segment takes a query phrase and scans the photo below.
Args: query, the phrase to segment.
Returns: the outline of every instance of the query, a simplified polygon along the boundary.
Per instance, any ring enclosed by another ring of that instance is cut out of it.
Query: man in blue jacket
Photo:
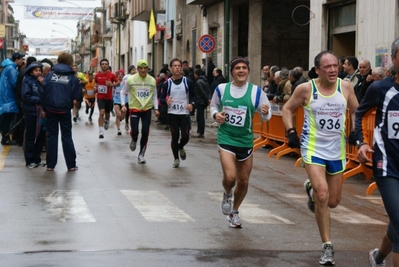
[[[72,137],[72,133],[71,110],[76,102],[80,100],[82,92],[80,83],[72,68],[73,62],[72,54],[63,53],[59,55],[57,63],[53,69],[45,78],[43,86],[43,95],[41,99],[43,110],[45,112],[47,127],[47,132],[46,159],[48,171],[53,171],[57,163],[58,147],[58,137],[59,129],[61,129],[61,138],[63,151],[68,171],[74,171],[78,169],[76,165],[76,153]]]
[[[13,54],[11,59],[7,58],[1,64],[4,68],[1,75],[0,80],[0,114],[2,117],[2,134],[1,145],[16,145],[16,143],[13,139],[11,142],[9,133],[10,131],[10,126],[14,119],[16,113],[18,113],[18,108],[16,102],[16,87],[18,75],[17,67],[23,66],[24,60],[25,55],[18,52]]]

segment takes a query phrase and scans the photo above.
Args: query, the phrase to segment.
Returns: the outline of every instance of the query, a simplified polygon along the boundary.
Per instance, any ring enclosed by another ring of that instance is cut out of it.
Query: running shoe
[[[129,131],[129,124],[127,122],[125,125],[125,131]]]
[[[105,138],[104,137],[104,133],[101,131],[100,130],[99,137],[101,139]]]
[[[27,168],[32,169],[38,167],[38,164],[34,163],[30,163],[30,164],[26,166]]]
[[[178,168],[180,163],[180,160],[179,159],[175,159],[173,165],[172,164],[173,168]]]
[[[90,117],[88,118],[89,122],[92,122],[92,117]]]
[[[133,138],[130,142],[129,146],[131,151],[135,151],[136,149],[137,142],[133,141]]]
[[[139,154],[138,157],[138,163],[141,164],[145,164],[146,162],[146,161],[143,154]]]
[[[310,211],[314,213],[315,211],[315,203],[314,198],[311,197],[310,192],[310,191],[312,188],[311,184],[309,179],[307,179],[304,183],[304,187],[308,196],[308,204],[307,202],[308,207],[310,210]]]
[[[335,265],[334,256],[334,252],[333,245],[331,244],[323,244],[321,256],[319,260],[319,264],[322,265],[328,265],[330,266]]]
[[[369,258],[370,266],[372,267],[385,266],[385,261],[382,261],[384,262],[378,264],[375,262],[375,258],[379,250],[378,248],[374,248],[376,249],[372,249],[369,253]]]
[[[73,118],[74,123],[75,122],[77,122],[77,117],[75,115]]]
[[[185,160],[186,158],[186,153],[184,148],[180,149],[179,148],[179,152],[181,160]]]
[[[227,216],[227,220],[229,221],[230,225],[230,227],[235,228],[240,228],[242,227],[242,223],[240,219],[238,213],[240,212],[236,211],[228,215]]]
[[[118,136],[122,135],[121,131],[119,129],[117,133]]]
[[[68,171],[77,171],[78,170],[78,166],[74,166],[76,167],[69,168]]]
[[[232,194],[229,195],[224,192],[223,195],[223,197],[221,205],[221,210],[224,215],[228,215],[231,214],[232,206]]]
[[[111,110],[111,113],[113,117],[115,117],[115,113],[114,110]]]
[[[85,110],[86,115],[87,114],[89,113],[89,109],[87,107]]]
[[[107,130],[108,130],[109,126],[109,120],[104,120],[104,129]]]

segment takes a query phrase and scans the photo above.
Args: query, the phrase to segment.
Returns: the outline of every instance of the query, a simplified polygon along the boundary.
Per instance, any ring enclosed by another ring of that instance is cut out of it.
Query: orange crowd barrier
[[[253,132],[258,136],[254,141],[254,152],[260,147],[267,145],[272,147],[267,157],[277,156],[274,158],[278,159],[282,156],[294,152],[300,156],[300,150],[297,148],[293,149],[288,146],[288,140],[286,137],[286,131],[283,123],[281,109],[283,105],[271,104],[272,118],[266,122],[262,122],[259,114],[256,113],[253,119]],[[370,180],[372,177],[372,164],[371,162],[364,164],[359,162],[357,158],[357,153],[358,151],[355,145],[346,144],[346,154],[347,160],[346,169],[343,175],[343,183],[348,178],[361,173],[365,175],[366,180]],[[375,117],[376,111],[373,109],[367,113],[363,119],[365,122],[363,125],[364,141],[371,145],[373,138],[373,131],[375,123]],[[294,117],[295,127],[299,136],[301,135],[304,118],[304,111],[302,107],[299,107],[296,111]],[[352,120],[350,112],[348,108],[346,115],[346,133],[348,137],[352,128]],[[365,194],[371,194],[376,187],[375,183],[371,183]],[[295,166],[301,166],[302,162],[301,157],[296,161]]]

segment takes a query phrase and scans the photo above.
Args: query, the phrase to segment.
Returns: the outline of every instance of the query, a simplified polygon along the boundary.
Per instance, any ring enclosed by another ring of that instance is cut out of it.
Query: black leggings
[[[188,115],[180,115],[168,114],[168,123],[169,125],[172,138],[171,142],[171,146],[174,158],[175,159],[179,159],[178,152],[179,149],[183,149],[186,144],[187,144],[189,140],[190,128],[190,116]],[[181,134],[181,139],[180,136],[180,132]],[[180,144],[179,141],[179,137],[180,139]]]
[[[144,155],[146,150],[150,128],[151,118],[151,109],[149,110],[140,112],[130,111],[130,116],[131,134],[132,140],[137,143],[139,132],[139,123],[141,119],[142,130],[141,128],[140,153],[140,154]]]

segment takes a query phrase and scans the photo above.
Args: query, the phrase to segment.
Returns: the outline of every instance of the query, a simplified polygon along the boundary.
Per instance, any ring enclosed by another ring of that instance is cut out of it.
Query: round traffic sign
[[[215,40],[211,35],[205,34],[206,35],[202,35],[199,39],[198,44],[200,50],[205,53],[209,53],[213,51],[216,45],[216,41]]]

